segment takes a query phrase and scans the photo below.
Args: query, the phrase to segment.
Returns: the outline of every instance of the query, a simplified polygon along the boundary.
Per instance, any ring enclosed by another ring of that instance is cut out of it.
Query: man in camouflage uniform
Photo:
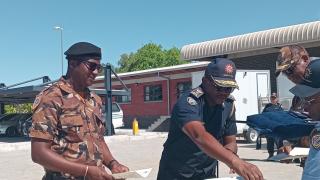
[[[89,91],[88,86],[92,85],[93,82],[98,73],[102,68],[100,64],[101,56],[101,49],[95,45],[85,42],[80,42],[71,46],[65,53],[68,64],[68,70],[66,76],[61,77],[59,81],[43,91],[37,96],[33,106],[33,117],[32,126],[30,131],[32,156],[33,161],[43,166],[46,173],[43,179],[46,180],[89,179],[100,180],[113,179],[113,177],[105,171],[104,167],[109,168],[112,173],[116,173],[128,171],[128,168],[116,161],[110,152],[104,140],[105,125],[103,120],[101,111],[102,103],[100,98],[94,93]]]

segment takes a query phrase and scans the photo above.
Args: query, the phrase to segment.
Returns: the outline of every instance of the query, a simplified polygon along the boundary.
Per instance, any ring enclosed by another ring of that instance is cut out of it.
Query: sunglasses
[[[297,63],[292,64],[288,69],[287,69],[282,72],[288,76],[292,75],[294,72],[294,71],[296,68]]]
[[[97,64],[92,62],[86,61],[81,62],[91,71],[92,71],[92,72],[96,70],[99,72],[97,73],[101,73],[103,68],[102,67],[100,64]]]
[[[302,98],[301,107],[304,108],[309,106],[317,100],[317,98],[314,98],[309,100],[303,99]]]

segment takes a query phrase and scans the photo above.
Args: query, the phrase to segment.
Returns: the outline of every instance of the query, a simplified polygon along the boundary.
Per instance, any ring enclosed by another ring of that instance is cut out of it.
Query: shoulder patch
[[[311,133],[310,138],[310,142],[313,148],[317,150],[320,150],[320,132],[316,129],[314,129]]]
[[[204,93],[201,87],[198,87],[194,89],[189,93],[191,94],[197,98],[201,97]]]
[[[32,110],[36,109],[40,103],[42,95],[42,93],[38,94],[40,95],[37,95],[35,100],[32,106]]]
[[[191,106],[197,105],[197,101],[193,98],[192,97],[188,97],[187,100],[188,104],[193,105]]]

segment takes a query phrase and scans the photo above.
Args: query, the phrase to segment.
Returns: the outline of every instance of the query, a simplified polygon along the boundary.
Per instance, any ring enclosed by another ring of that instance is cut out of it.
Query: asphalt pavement
[[[115,136],[105,137],[105,139],[114,157],[120,162],[128,166],[131,170],[135,170],[148,168],[152,168],[150,175],[144,180],[155,180],[157,174],[159,161],[163,147],[162,146],[166,139],[167,133],[146,132],[141,130],[139,135],[133,136],[131,130],[117,130]],[[0,137],[0,167],[1,171],[0,176],[0,180],[34,180],[41,179],[44,172],[42,167],[32,162],[30,155],[30,143],[28,139],[22,138],[8,138]],[[240,139],[238,139],[239,153],[240,157],[245,160],[258,166],[264,174],[264,178],[268,180],[296,180],[301,179],[302,168],[296,163],[291,163],[287,164],[276,162],[265,161],[268,155],[265,145],[265,141],[263,141],[262,150],[255,150],[255,144],[249,144],[245,143]],[[220,177],[234,177],[238,175],[229,174],[229,168],[220,162],[219,171]]]

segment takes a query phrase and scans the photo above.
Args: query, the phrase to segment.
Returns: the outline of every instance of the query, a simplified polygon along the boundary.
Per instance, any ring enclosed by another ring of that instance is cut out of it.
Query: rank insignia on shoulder
[[[196,97],[197,98],[198,98],[204,94],[204,93],[201,87],[196,87],[198,88],[193,89],[190,93]]]
[[[320,150],[320,132],[318,131],[316,130],[318,129],[314,129],[311,133],[310,137],[310,141],[313,148],[317,150]]]
[[[192,106],[197,105],[197,101],[191,97],[188,97],[187,100],[188,104],[192,105],[194,105]]]

